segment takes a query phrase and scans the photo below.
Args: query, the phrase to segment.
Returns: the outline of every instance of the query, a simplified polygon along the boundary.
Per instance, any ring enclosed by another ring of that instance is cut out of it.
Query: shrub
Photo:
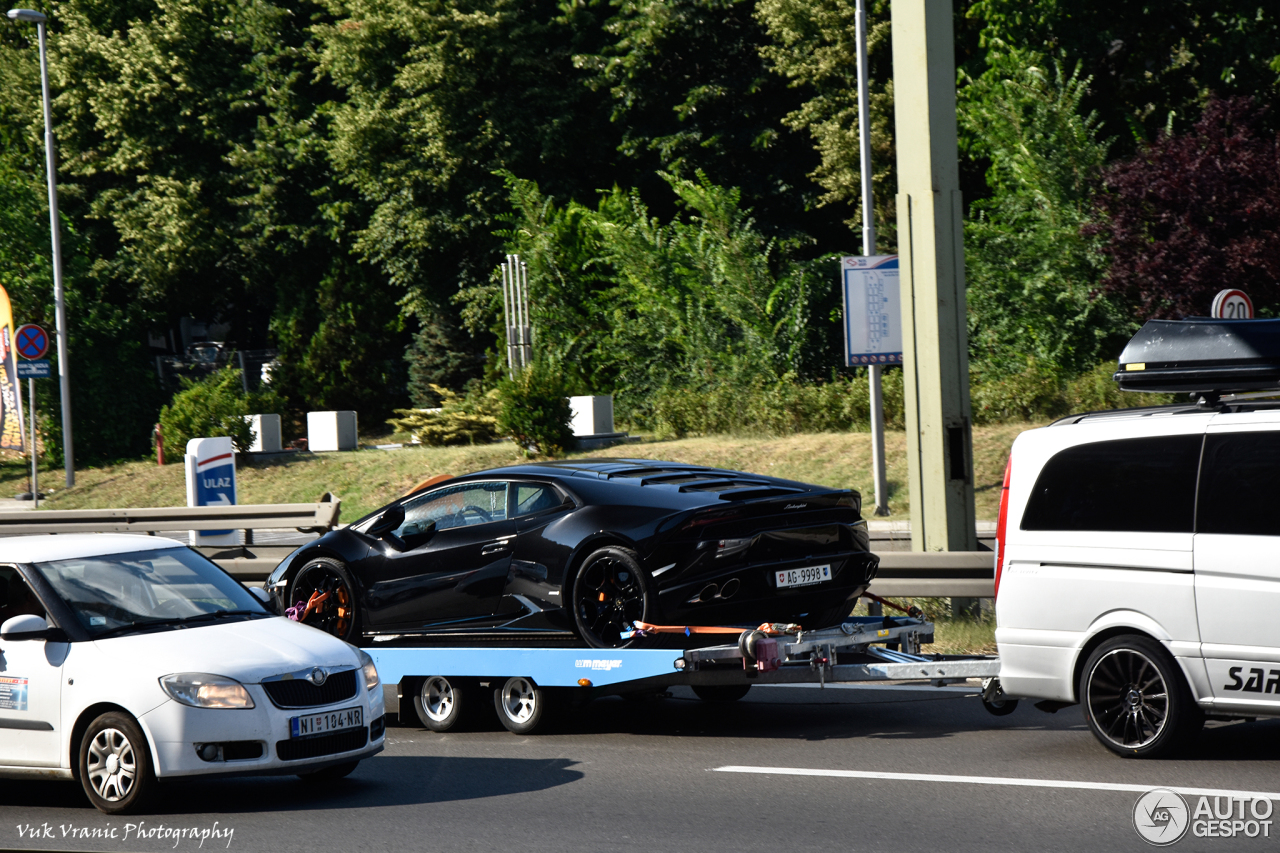
[[[245,395],[239,369],[227,367],[198,381],[182,378],[182,388],[160,412],[160,423],[166,445],[170,450],[170,458],[180,458],[190,438],[229,436],[238,452],[246,452],[256,437],[245,417],[251,414],[278,413],[283,406],[274,392],[268,391]]]
[[[398,416],[386,422],[398,432],[409,434],[413,440],[428,446],[443,446],[493,441],[498,431],[498,414],[501,404],[496,390],[485,393],[471,393],[464,397],[441,386],[428,383],[429,390],[440,400],[440,407],[429,409],[396,409]]]
[[[515,377],[499,384],[498,395],[501,405],[497,420],[497,428],[500,434],[510,437],[527,455],[540,454],[550,456],[558,455],[571,446],[574,439],[570,425],[571,410],[567,395],[567,385],[561,372],[552,365],[536,362]]]
[[[699,434],[753,434],[778,435],[799,432],[839,432],[868,430],[870,425],[870,388],[868,375],[863,373],[848,379],[837,379],[823,383],[803,383],[790,376],[773,383],[760,380],[742,387],[726,383],[701,389],[681,388],[662,390],[653,396],[651,414],[640,420],[662,438]],[[884,370],[882,384],[886,427],[900,429],[904,426],[903,386],[901,369]]]
[[[1019,420],[1026,421],[1057,417],[1066,414],[1068,409],[1064,380],[1061,373],[1032,359],[1028,359],[1026,368],[1022,372],[986,381],[978,371],[971,371],[970,382],[971,406],[974,423],[980,424]]]

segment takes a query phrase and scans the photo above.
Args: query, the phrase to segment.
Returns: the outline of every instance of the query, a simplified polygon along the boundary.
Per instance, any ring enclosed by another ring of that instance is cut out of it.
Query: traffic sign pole
[[[38,480],[38,456],[36,442],[36,412],[35,379],[29,379],[31,434],[31,489],[33,509],[38,507],[39,503]]]
[[[16,361],[20,387],[20,378],[27,377],[29,382],[30,404],[29,408],[31,422],[30,435],[31,461],[30,492],[34,508],[38,508],[39,497],[38,488],[38,457],[36,445],[36,415],[35,378],[41,378],[50,376],[49,362],[43,359],[49,348],[49,335],[43,328],[34,324],[25,324],[17,329],[14,334],[14,347],[22,360]]]

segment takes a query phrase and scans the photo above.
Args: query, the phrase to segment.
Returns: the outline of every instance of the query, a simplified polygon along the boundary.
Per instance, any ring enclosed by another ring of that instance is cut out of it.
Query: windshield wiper
[[[143,630],[154,627],[173,627],[198,622],[209,621],[226,616],[240,616],[271,615],[265,611],[245,610],[218,610],[186,617],[139,621],[115,627],[94,635],[93,639],[100,639],[138,630]]]
[[[118,626],[93,635],[93,639],[100,639],[137,630],[142,630],[153,627],[173,626],[186,622],[186,618],[171,618],[173,619],[150,620],[134,622]]]

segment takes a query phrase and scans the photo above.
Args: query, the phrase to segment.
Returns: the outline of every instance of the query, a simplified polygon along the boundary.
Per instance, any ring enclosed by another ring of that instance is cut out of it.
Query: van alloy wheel
[[[1105,642],[1091,653],[1082,673],[1079,693],[1087,721],[1096,737],[1111,750],[1121,755],[1139,757],[1167,754],[1187,742],[1203,725],[1203,713],[1196,704],[1176,662],[1160,644],[1147,637],[1133,635],[1116,637]]]

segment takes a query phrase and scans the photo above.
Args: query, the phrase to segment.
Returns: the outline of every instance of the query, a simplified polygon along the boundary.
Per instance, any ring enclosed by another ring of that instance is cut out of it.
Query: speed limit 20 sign
[[[1238,289],[1224,289],[1216,295],[1212,304],[1211,317],[1219,319],[1254,319],[1253,303],[1246,293]]]

